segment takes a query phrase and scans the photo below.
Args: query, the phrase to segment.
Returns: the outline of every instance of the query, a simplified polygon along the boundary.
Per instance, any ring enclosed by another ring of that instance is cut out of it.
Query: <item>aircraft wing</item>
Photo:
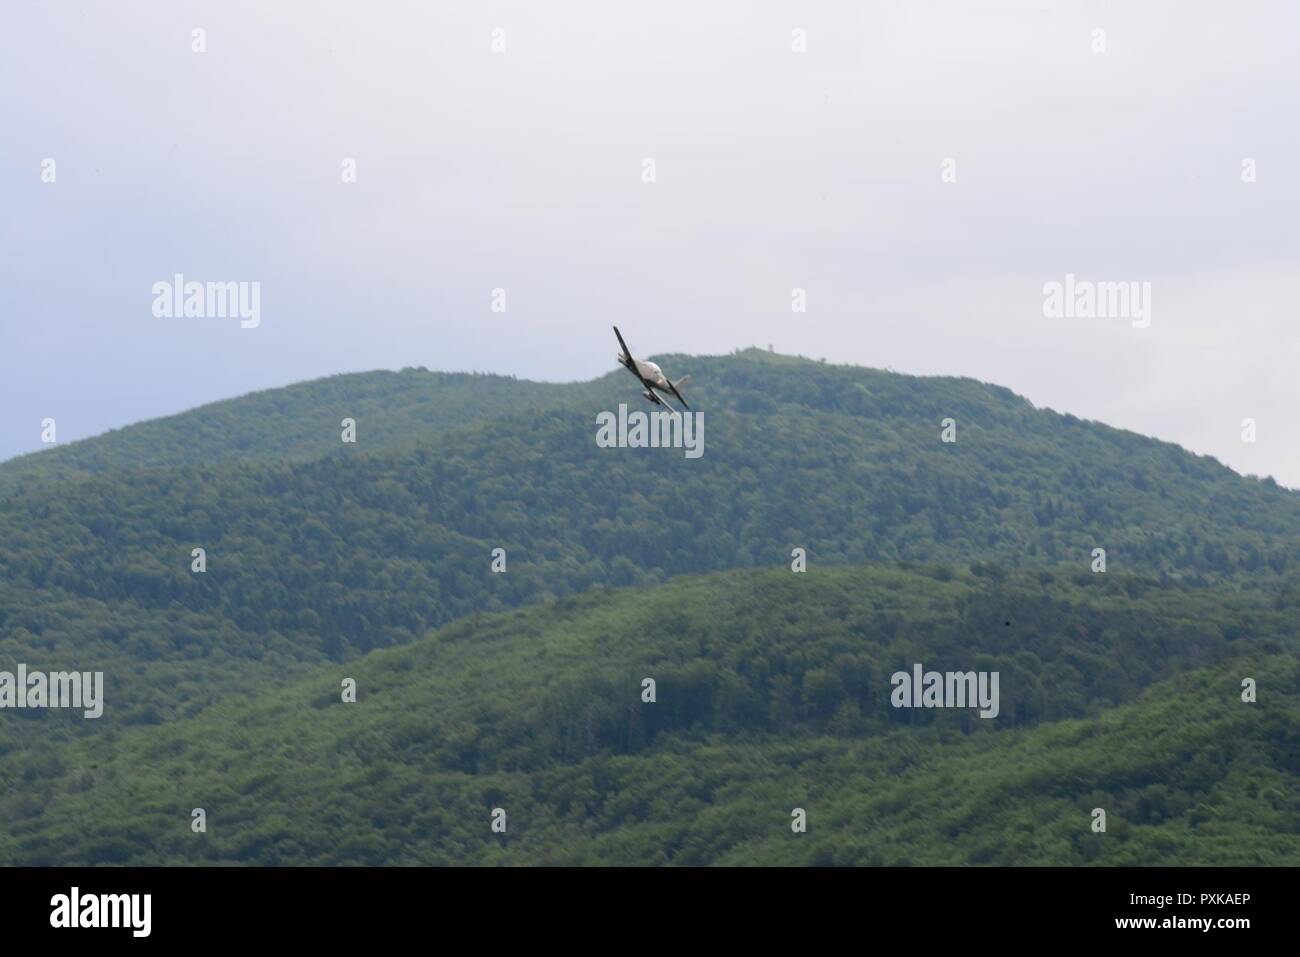
[[[660,394],[659,399],[660,403],[663,404],[666,409],[672,413],[680,416],[681,412],[673,407],[667,400],[667,399]],[[658,387],[646,385],[648,386],[646,387],[658,393],[660,391]]]
[[[631,360],[631,354],[618,329],[615,325],[612,329],[615,333],[623,352],[624,356]]]

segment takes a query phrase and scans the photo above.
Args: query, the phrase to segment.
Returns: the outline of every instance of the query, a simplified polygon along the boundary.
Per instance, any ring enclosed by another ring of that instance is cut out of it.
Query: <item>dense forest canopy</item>
[[[596,413],[640,402],[626,374],[556,385],[421,370],[341,376],[243,397],[0,464],[0,665],[105,671],[105,716],[92,722],[67,713],[0,711],[0,860],[12,863],[600,863],[1295,863],[1300,840],[1297,612],[1300,608],[1300,495],[1165,443],[1036,408],[1006,390],[965,379],[912,377],[749,351],[728,357],[662,357],[665,367],[692,373],[691,403],[705,418],[705,453],[597,447]],[[998,718],[890,708],[889,674],[917,663],[999,671],[1004,705]],[[511,810],[510,838],[489,834],[485,815],[497,804]],[[1110,835],[1090,834],[1086,815],[1096,805],[1113,809]],[[809,807],[808,840],[790,840],[792,807]],[[188,812],[205,806],[212,831],[193,835]],[[1266,689],[1254,706],[1239,700],[1244,676]],[[340,703],[341,678],[357,679],[358,702]],[[638,696],[646,675],[661,689],[653,705]],[[794,548],[807,550],[808,572],[791,573]],[[356,421],[356,444],[340,441],[342,419]],[[942,420],[955,420],[956,442],[940,441]],[[193,549],[205,549],[206,572],[192,572]],[[505,549],[507,571],[490,570],[495,548]]]

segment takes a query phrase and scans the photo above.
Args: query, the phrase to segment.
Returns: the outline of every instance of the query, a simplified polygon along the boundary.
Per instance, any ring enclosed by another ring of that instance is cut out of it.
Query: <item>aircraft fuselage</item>
[[[658,364],[650,361],[637,359],[632,356],[618,329],[613,327],[622,350],[617,356],[617,361],[635,375],[644,387],[643,396],[651,402],[673,409],[662,397],[656,394],[656,390],[673,395],[684,407],[688,407],[677,388],[688,380],[689,376],[675,383],[667,378]]]
[[[668,388],[668,382],[661,369],[656,363],[633,359],[636,368],[633,370],[646,384],[666,389]]]

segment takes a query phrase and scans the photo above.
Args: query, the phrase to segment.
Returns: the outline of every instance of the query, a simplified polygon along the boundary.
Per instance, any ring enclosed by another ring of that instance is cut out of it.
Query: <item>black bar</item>
[[[364,944],[435,932],[448,948],[454,935],[481,946],[523,933],[539,946],[561,938],[636,941],[661,940],[663,947],[682,945],[688,925],[761,943],[783,935],[846,933],[863,942],[902,931],[921,949],[942,940],[989,944],[1131,938],[1137,943],[1211,941],[1225,946],[1294,934],[1294,870],[1238,868],[1198,869],[766,869],[578,869],[12,868],[0,869],[6,943],[35,939],[53,944],[75,932],[79,942],[242,944],[287,939],[296,946]],[[81,904],[97,895],[149,894],[149,936],[137,938],[127,911],[116,928],[51,927],[55,895],[70,897],[76,886]],[[1189,928],[1176,921],[1245,919],[1250,926]],[[1117,920],[1154,918],[1154,927],[1118,927]]]

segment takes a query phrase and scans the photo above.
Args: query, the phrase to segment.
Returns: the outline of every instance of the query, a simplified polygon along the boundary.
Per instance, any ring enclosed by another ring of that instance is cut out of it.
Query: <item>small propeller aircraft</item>
[[[622,351],[617,357],[618,361],[638,378],[644,388],[643,396],[653,403],[662,405],[675,414],[681,414],[657,392],[671,393],[688,410],[689,406],[679,391],[679,387],[685,385],[689,380],[689,375],[675,381],[669,380],[656,363],[633,358],[616,325],[614,330]]]

